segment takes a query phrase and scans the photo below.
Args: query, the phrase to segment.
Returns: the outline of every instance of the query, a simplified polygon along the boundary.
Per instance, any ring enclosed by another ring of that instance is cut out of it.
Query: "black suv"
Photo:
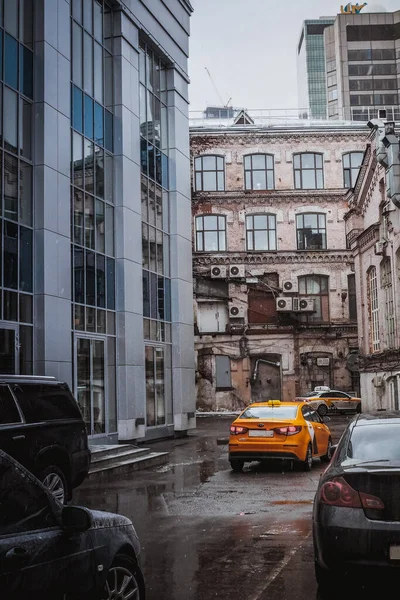
[[[87,476],[90,465],[90,453],[85,425],[78,405],[71,393],[67,384],[50,377],[18,376],[0,375],[0,448],[18,461],[33,473],[55,496],[63,504],[72,497],[72,489],[80,485]]]

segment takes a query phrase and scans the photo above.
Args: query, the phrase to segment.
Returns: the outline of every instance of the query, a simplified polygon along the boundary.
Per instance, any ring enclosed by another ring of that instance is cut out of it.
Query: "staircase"
[[[127,444],[119,445],[95,445],[90,447],[91,453],[91,465],[89,473],[89,479],[106,479],[115,475],[120,475],[161,465],[168,462],[168,452],[153,452],[148,448],[139,447]]]

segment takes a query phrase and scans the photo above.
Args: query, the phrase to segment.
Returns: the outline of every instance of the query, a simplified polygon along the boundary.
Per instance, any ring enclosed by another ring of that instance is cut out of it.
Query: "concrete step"
[[[89,473],[89,480],[104,480],[109,479],[115,476],[125,475],[135,471],[147,469],[164,464],[168,462],[169,452],[151,452],[148,448],[146,453],[144,453],[134,458],[134,454],[127,457],[121,456],[122,460],[118,460],[118,456],[114,458],[111,464],[104,464],[104,461],[97,461],[91,465]]]
[[[124,445],[121,448],[117,447],[111,447],[108,451],[104,449],[92,451],[91,468],[97,468],[101,467],[105,468],[111,466],[116,465],[129,459],[134,459],[148,455],[151,451],[147,448],[138,448],[134,446]]]

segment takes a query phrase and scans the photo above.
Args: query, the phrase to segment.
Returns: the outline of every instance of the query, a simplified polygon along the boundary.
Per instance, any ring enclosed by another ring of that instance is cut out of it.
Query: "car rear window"
[[[311,393],[307,393],[300,396],[298,397],[305,398],[316,397],[320,396],[320,392],[309,392]]]
[[[298,409],[297,405],[293,406],[249,407],[240,417],[240,419],[266,419],[270,420],[293,419],[296,417]]]
[[[347,449],[347,457],[353,459],[365,461],[373,460],[374,461],[379,460],[400,461],[400,424],[384,423],[374,425],[370,425],[354,427]]]
[[[69,419],[81,419],[81,415],[77,404],[70,392],[62,387],[55,385],[18,384],[14,386],[13,390],[27,421],[32,422]]]

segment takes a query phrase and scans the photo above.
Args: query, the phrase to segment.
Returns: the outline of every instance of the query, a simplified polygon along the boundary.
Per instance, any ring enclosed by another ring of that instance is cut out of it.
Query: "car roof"
[[[271,400],[269,401],[253,403],[247,406],[245,410],[250,407],[268,407],[272,408],[282,406],[286,406],[301,405],[306,403],[302,401],[278,401],[281,403],[276,405],[271,404],[271,402],[277,402],[277,400]]]
[[[64,382],[58,380],[52,376],[40,376],[18,375],[14,375],[0,374],[0,383],[36,383],[56,385],[65,384]]]
[[[385,411],[374,411],[367,413],[360,414],[357,419],[355,425],[356,426],[381,425],[389,421],[393,424],[400,424],[400,411],[393,410]]]

